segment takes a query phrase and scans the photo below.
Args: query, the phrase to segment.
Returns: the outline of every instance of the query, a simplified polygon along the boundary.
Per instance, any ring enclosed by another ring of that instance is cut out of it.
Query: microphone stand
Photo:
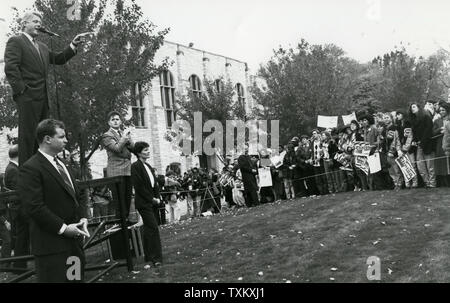
[[[53,65],[53,72],[55,88],[56,105],[57,113],[57,119],[60,120],[61,120],[61,113],[59,99],[59,91],[58,87],[56,69],[55,64],[51,64]],[[50,45],[51,53],[54,53],[53,37],[51,35],[50,37]]]

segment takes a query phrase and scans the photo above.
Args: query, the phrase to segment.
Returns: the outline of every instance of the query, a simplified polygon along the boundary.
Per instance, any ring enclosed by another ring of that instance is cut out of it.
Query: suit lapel
[[[75,188],[72,190],[68,188],[68,187],[59,173],[53,165],[49,163],[49,162],[43,155],[38,152],[39,158],[41,163],[44,167],[57,181],[71,196],[78,207],[78,202],[75,195]],[[74,181],[73,176],[69,176],[72,178],[72,184]]]
[[[118,131],[112,130],[111,128],[110,132],[118,142],[120,139],[120,135],[119,137]]]
[[[38,63],[43,67],[43,63],[42,59],[37,50],[29,39],[23,34],[22,33],[22,38],[25,42],[25,43],[33,54]],[[41,50],[41,47],[38,48]],[[38,44],[39,46],[39,43]]]

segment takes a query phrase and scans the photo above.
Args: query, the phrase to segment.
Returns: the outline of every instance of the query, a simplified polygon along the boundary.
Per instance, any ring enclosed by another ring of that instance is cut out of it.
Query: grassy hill
[[[378,256],[381,261],[381,282],[450,282],[450,261],[448,257],[450,245],[450,189],[413,190],[348,193],[312,198],[305,198],[264,205],[254,208],[228,211],[214,217],[198,218],[173,226],[163,227],[161,232],[165,262],[161,268],[145,270],[142,263],[136,265],[136,273],[129,273],[121,268],[104,277],[102,282],[288,282],[369,282],[366,276],[367,268],[366,261],[369,256]]]

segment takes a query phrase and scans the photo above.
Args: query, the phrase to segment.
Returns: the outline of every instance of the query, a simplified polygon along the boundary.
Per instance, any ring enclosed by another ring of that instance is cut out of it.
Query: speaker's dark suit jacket
[[[158,262],[162,262],[162,252],[161,243],[157,220],[156,218],[158,210],[153,202],[153,198],[160,198],[159,187],[158,182],[153,170],[149,164],[145,164],[139,160],[131,165],[131,177],[132,183],[135,189],[135,207],[139,212],[143,220],[144,226],[144,247],[145,261],[154,263]],[[153,176],[153,187],[144,165],[148,165]]]
[[[19,111],[19,164],[21,165],[38,150],[35,141],[34,134],[37,124],[44,119],[48,117],[48,89],[47,80],[49,64],[53,64],[60,65],[64,64],[77,53],[69,47],[59,53],[50,52],[46,45],[41,42],[37,42],[39,49],[39,53],[30,40],[23,34],[9,38],[7,43],[4,56],[5,62],[5,73],[8,81],[12,88],[14,100],[17,102]]]

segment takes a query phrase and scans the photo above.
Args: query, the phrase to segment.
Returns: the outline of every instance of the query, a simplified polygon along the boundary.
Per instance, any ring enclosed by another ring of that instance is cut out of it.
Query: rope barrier
[[[160,192],[160,194],[169,194],[188,193],[202,191],[207,189],[210,187],[204,187],[204,188],[189,190],[174,191],[170,191]],[[335,170],[336,171],[327,172],[319,174],[317,174],[305,177],[293,179],[290,180],[292,181],[300,181],[318,177],[326,175],[333,174],[337,171]],[[410,161],[414,164],[421,162],[432,161],[442,159],[446,159],[450,158],[450,157],[444,156],[440,156],[442,157],[436,157],[428,159],[418,160],[414,161]],[[91,218],[91,220],[97,219],[95,220],[101,219],[115,217],[115,215],[109,215],[105,216],[95,217]],[[201,201],[215,200],[217,198],[207,198],[205,199],[201,199]],[[132,215],[136,215],[138,213],[133,211]],[[186,198],[186,202],[189,203],[187,200]]]
[[[208,187],[204,188],[203,188],[192,190],[173,191],[159,192],[162,194],[169,194],[186,193],[200,191],[208,189],[206,188]],[[336,171],[330,171],[332,172],[327,172],[319,174],[312,175],[307,177],[304,177],[296,179],[290,179],[293,181],[299,181],[317,177],[325,175],[333,174]],[[421,160],[411,161],[412,164],[416,164],[416,163],[429,161],[450,158],[446,156],[441,156],[443,157],[438,157],[427,159]]]

